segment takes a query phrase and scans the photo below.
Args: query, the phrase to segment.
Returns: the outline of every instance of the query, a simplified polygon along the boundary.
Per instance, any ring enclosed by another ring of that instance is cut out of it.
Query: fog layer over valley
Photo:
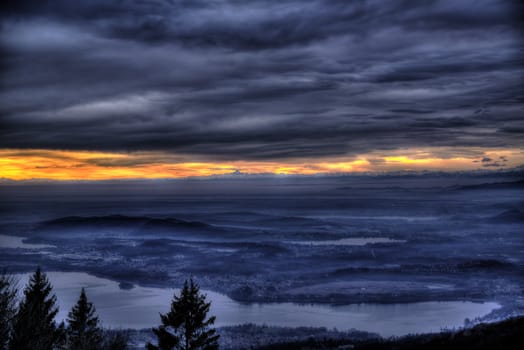
[[[204,289],[220,293],[236,302],[252,303],[289,302],[333,305],[366,304],[420,303],[448,301],[489,302],[499,306],[486,319],[496,319],[524,312],[524,186],[519,172],[494,174],[437,174],[431,175],[298,177],[274,176],[261,177],[237,176],[209,179],[129,182],[69,183],[23,183],[2,185],[3,200],[0,225],[0,263],[14,273],[31,272],[37,264],[49,271],[85,272],[117,282],[122,290],[145,287],[178,288],[188,276],[193,276]],[[334,324],[326,318],[326,326]]]

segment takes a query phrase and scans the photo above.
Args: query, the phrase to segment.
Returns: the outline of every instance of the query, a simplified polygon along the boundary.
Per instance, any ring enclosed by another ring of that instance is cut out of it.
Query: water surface
[[[382,237],[354,237],[350,238],[345,238],[334,240],[312,241],[298,241],[293,243],[297,244],[308,245],[320,246],[327,245],[355,246],[363,246],[368,244],[391,243],[405,243],[405,240],[400,240]]]
[[[431,302],[392,304],[356,304],[341,306],[334,306],[314,304],[279,303],[239,303],[222,294],[211,291],[204,291],[212,302],[211,313],[217,316],[216,326],[222,326],[249,323],[291,327],[305,326],[335,328],[342,330],[356,329],[378,333],[383,336],[402,335],[413,333],[435,332],[447,327],[459,327],[463,325],[465,317],[471,319],[484,315],[501,306],[494,302],[479,303],[455,301],[451,302]],[[78,298],[81,288],[85,287],[88,298],[94,303],[104,326],[115,328],[148,328],[159,324],[159,312],[167,313],[175,289],[143,287],[137,286],[129,290],[120,289],[117,282],[83,273],[49,272],[48,277],[53,285],[60,304],[58,319],[65,319],[69,310]],[[29,275],[17,275],[20,279],[19,285],[24,286]]]
[[[0,248],[8,248],[12,249],[15,248],[34,249],[38,249],[53,248],[56,246],[45,244],[33,244],[23,242],[27,238],[23,237],[4,235],[0,234]]]

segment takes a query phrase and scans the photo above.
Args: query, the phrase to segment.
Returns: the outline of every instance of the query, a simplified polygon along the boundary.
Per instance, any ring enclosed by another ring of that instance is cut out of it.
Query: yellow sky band
[[[55,180],[89,180],[178,178],[229,174],[237,171],[248,174],[301,174],[306,175],[321,174],[371,172],[384,172],[405,170],[462,171],[480,169],[493,169],[508,168],[524,165],[524,149],[483,149],[427,148],[425,149],[405,149],[383,152],[372,152],[355,156],[312,159],[293,159],[277,161],[252,161],[246,160],[215,162],[202,160],[190,161],[191,157],[163,152],[131,152],[127,153],[84,151],[71,151],[36,149],[27,150],[15,149],[0,149],[0,178],[15,180],[44,179]]]

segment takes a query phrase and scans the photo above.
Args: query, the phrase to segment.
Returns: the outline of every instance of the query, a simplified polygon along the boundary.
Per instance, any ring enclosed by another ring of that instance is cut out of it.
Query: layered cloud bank
[[[3,150],[2,176],[15,178],[52,175],[48,162],[58,169],[52,177],[168,177],[240,171],[244,172],[303,173],[385,170],[401,168],[447,169],[496,168],[522,159],[516,156],[524,148],[523,37],[517,15],[521,9],[517,1],[305,1],[291,0],[267,1],[74,1],[9,1],[0,14],[0,49],[2,58],[0,82],[0,146]],[[6,153],[23,150],[42,153],[44,161],[37,169],[35,158],[14,158]],[[78,167],[77,173],[57,161],[56,154],[67,154]],[[114,165],[85,163],[84,155],[118,163]],[[117,162],[131,161],[129,167]],[[150,161],[157,156],[166,161]],[[146,158],[144,165],[134,162]],[[71,150],[65,153],[50,150]]]

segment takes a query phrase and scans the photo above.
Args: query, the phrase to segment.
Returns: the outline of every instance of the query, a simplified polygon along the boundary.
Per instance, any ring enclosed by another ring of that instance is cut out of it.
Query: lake
[[[277,303],[239,303],[225,295],[211,291],[204,291],[212,302],[211,313],[217,317],[216,327],[246,323],[262,324],[287,327],[297,327],[302,326],[336,328],[340,330],[358,329],[363,331],[374,332],[386,337],[395,335],[399,336],[411,333],[422,333],[439,331],[443,328],[459,327],[463,325],[465,318],[473,319],[487,314],[501,306],[495,302],[478,303],[457,301],[439,302],[426,302],[395,304],[355,304],[340,306],[315,304]],[[159,313],[167,313],[175,289],[146,287],[136,286],[130,290],[121,289],[117,282],[78,272],[48,272],[48,276],[53,286],[60,305],[59,320],[65,319],[69,310],[77,300],[82,287],[86,288],[88,299],[94,303],[103,325],[112,328],[132,328],[139,329],[152,327],[160,324]],[[26,284],[29,274],[17,275],[21,289]]]

